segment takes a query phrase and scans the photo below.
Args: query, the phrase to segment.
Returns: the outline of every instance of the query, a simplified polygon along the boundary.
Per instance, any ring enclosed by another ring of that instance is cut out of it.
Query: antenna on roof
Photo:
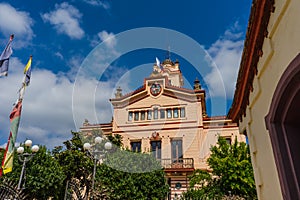
[[[166,58],[166,59],[170,59],[171,54],[170,49],[170,45],[168,45],[167,53]]]

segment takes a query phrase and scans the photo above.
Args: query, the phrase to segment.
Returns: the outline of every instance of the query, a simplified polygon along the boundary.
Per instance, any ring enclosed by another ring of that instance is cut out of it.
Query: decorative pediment
[[[175,63],[168,59],[164,60],[161,64],[158,58],[153,66],[153,71],[150,76],[144,79],[144,85],[130,93],[122,95],[120,87],[116,92],[115,98],[109,100],[115,108],[135,107],[138,106],[146,107],[150,107],[156,104],[173,105],[190,103],[201,102],[203,111],[206,112],[205,99],[205,91],[201,89],[200,81],[198,79],[195,89],[187,89],[182,87],[183,83],[182,76],[181,72],[179,68],[179,63],[176,59]]]
[[[128,106],[136,103],[140,101],[144,101],[147,102],[152,101],[153,104],[156,101],[160,102],[162,100],[171,102],[172,100],[190,102],[200,102],[205,103],[205,91],[203,90],[195,92],[194,90],[177,87],[166,85],[163,81],[155,80],[148,80],[143,86],[136,90],[119,98],[109,99],[114,107],[118,107],[120,108]]]

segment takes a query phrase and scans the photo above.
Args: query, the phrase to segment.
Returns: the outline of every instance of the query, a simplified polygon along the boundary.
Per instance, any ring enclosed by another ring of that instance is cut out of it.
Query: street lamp
[[[94,163],[94,165],[92,177],[92,184],[91,199],[95,198],[94,197],[94,186],[96,170],[96,166],[98,161],[103,158],[106,152],[112,148],[112,143],[110,142],[106,142],[104,145],[104,149],[102,148],[101,150],[100,145],[104,139],[103,138],[98,136],[94,139],[94,143],[93,145],[89,143],[84,143],[83,148],[89,152],[93,159]]]
[[[22,181],[24,178],[24,187],[22,188],[25,188],[25,183],[26,177],[25,173],[26,163],[31,160],[36,153],[37,152],[39,151],[39,146],[37,145],[33,145],[32,147],[32,141],[30,140],[26,140],[25,143],[25,147],[30,148],[31,146],[31,153],[24,152],[24,147],[21,146],[17,148],[17,153],[19,154],[18,156],[19,160],[23,163],[21,173],[19,180],[18,187],[17,189],[20,190],[22,185]]]

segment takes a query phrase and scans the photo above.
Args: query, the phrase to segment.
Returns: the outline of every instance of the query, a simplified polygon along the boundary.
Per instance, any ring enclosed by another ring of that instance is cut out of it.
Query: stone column
[[[166,136],[167,137],[163,137],[161,138],[162,144],[162,159],[167,159],[171,158],[171,147],[170,138]]]
[[[142,138],[142,145],[141,143],[142,152],[144,152],[149,153],[150,151],[150,139],[148,138]]]

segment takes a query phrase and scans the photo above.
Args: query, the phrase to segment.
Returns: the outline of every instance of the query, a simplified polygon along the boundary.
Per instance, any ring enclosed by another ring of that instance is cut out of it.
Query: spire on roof
[[[166,58],[162,63],[162,65],[164,65],[168,64],[172,66],[174,65],[174,63],[171,59],[171,55],[170,46],[168,46],[167,53],[166,54]]]
[[[170,44],[168,47],[166,59],[172,60],[169,58],[171,57]]]
[[[122,94],[122,90],[120,86],[116,89],[115,98],[119,98],[123,96]]]
[[[199,80],[196,76],[196,78],[194,82],[194,90],[201,90],[201,85]]]

